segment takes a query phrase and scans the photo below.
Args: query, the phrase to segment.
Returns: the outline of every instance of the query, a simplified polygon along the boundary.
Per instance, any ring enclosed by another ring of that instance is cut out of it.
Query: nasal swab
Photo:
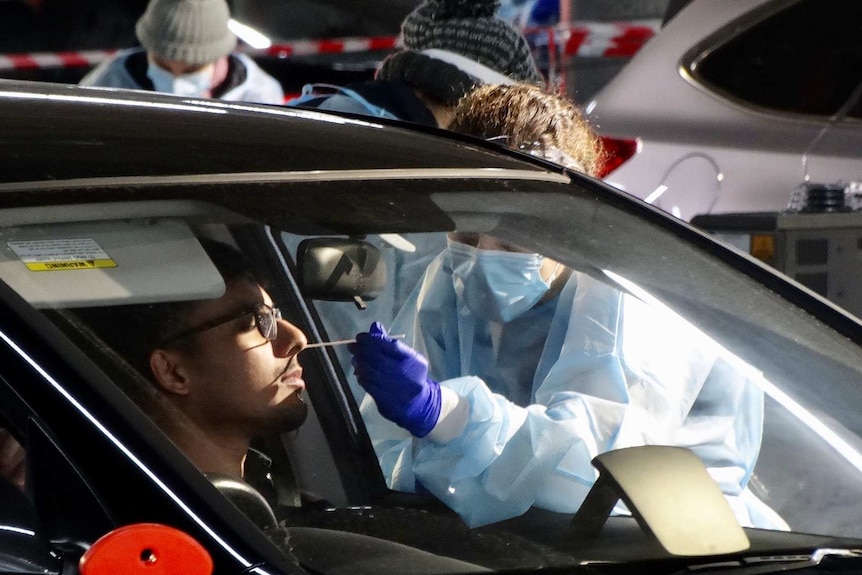
[[[332,346],[356,343],[356,339],[349,339],[347,340],[341,340],[325,342],[312,343],[306,345],[305,349]],[[397,335],[386,336],[391,339],[403,339],[407,334],[399,334]]]

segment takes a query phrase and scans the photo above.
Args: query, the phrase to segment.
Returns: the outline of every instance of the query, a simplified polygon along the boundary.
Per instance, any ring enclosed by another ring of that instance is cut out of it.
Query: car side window
[[[0,523],[3,527],[0,531],[0,565],[15,572],[21,568],[21,572],[38,567],[47,572],[57,568],[56,558],[51,553],[44,539],[41,527],[34,507],[14,478],[11,480],[5,473],[0,478]],[[12,439],[3,428],[0,432],[0,450],[7,450]]]
[[[839,111],[862,80],[862,37],[857,26],[862,19],[862,2],[845,2],[837,9],[824,10],[820,2],[803,0],[750,26],[742,32],[729,38],[724,31],[719,40],[700,47],[689,69],[695,77],[715,86],[735,99],[777,111],[798,114],[829,116]]]

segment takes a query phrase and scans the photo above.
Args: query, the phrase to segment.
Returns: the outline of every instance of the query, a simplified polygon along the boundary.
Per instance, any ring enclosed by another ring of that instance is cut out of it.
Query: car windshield
[[[164,422],[178,403],[152,377],[158,366],[128,343],[144,331],[126,312],[158,307],[160,315],[191,301],[205,307],[230,292],[231,283],[206,246],[212,240],[232,245],[246,256],[266,287],[265,308],[240,306],[175,325],[182,337],[212,337],[226,328],[270,346],[273,306],[313,344],[300,354],[309,416],[302,426],[255,446],[272,463],[274,513],[282,523],[363,533],[494,568],[522,568],[653,559],[670,553],[653,544],[639,523],[648,515],[636,497],[614,503],[604,530],[581,539],[568,531],[599,472],[590,462],[599,453],[645,445],[683,446],[698,456],[748,535],[751,554],[821,546],[835,538],[862,538],[862,349],[823,318],[856,325],[820,300],[798,307],[808,296],[753,261],[731,253],[699,232],[621,197],[595,180],[538,169],[533,162],[497,159],[523,168],[468,172],[421,170],[270,174],[265,181],[177,176],[156,181],[128,178],[4,184],[16,200],[0,209],[0,280],[55,325],[197,463]],[[441,401],[464,398],[449,414],[460,422],[414,435],[386,418],[409,398],[383,405],[370,396],[352,364],[348,345],[312,345],[354,339],[378,321],[393,339],[427,357],[428,377],[448,390]],[[658,514],[672,522],[680,502],[670,497]],[[712,536],[708,520],[693,537],[708,542]],[[198,425],[185,413],[183,425]]]
[[[315,302],[329,340],[352,339],[376,320],[428,355],[431,375],[441,381],[468,375],[479,375],[493,392],[522,407],[538,404],[559,409],[577,395],[577,402],[609,402],[588,410],[595,417],[617,418],[616,409],[625,412],[601,437],[603,449],[651,443],[685,445],[713,463],[712,470],[727,493],[738,489],[759,502],[749,506],[751,524],[766,528],[858,537],[856,499],[862,465],[857,383],[862,375],[858,345],[822,327],[762,286],[722,266],[697,249],[610,206],[595,206],[590,196],[493,192],[431,193],[428,199],[452,220],[450,231],[366,237],[380,247],[395,271],[390,289],[360,312],[352,302]],[[493,246],[501,265],[512,252],[535,254],[558,263],[550,289],[538,285],[538,303],[516,311],[518,296],[530,297],[527,288],[499,268],[495,285],[491,260],[469,267],[469,253],[480,237]],[[373,440],[390,486],[413,491],[415,478],[403,468],[413,443],[392,443],[410,436],[392,425]],[[385,425],[365,392],[355,382],[347,353],[342,346],[337,353],[351,390],[368,425]],[[550,503],[570,512],[577,510],[576,492],[555,485],[576,502]],[[661,401],[643,399],[651,385],[662,387]],[[516,505],[499,494],[486,505]],[[528,466],[526,459],[506,471],[513,474]],[[284,234],[287,245],[294,245],[302,236]],[[762,402],[738,396],[763,393]],[[556,474],[580,473],[577,464]],[[512,509],[486,515],[506,518]],[[554,490],[554,481],[540,487]],[[478,282],[478,271],[488,274]]]

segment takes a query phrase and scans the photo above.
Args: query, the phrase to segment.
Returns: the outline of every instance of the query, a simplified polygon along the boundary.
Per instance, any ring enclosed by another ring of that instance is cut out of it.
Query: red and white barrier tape
[[[646,20],[638,22],[588,22],[576,23],[566,26],[562,25],[550,28],[525,29],[524,33],[534,47],[541,44],[556,47],[559,55],[587,57],[631,57],[650,39],[656,34],[660,27],[660,20]]]
[[[599,57],[628,57],[634,55],[659,29],[658,21],[620,22],[612,23],[584,22],[547,28],[524,29],[524,33],[533,46],[552,46],[554,51],[566,56]],[[392,50],[399,47],[399,37],[386,37],[350,38],[294,41],[275,44],[264,50],[246,50],[252,54],[265,54],[269,56],[280,57],[368,52]],[[115,54],[117,50],[89,50],[70,52],[0,54],[0,71],[57,68],[90,67]]]
[[[392,50],[398,47],[398,36],[390,37],[349,38],[316,40],[302,40],[286,43],[275,44],[262,51],[269,56],[282,57],[327,54],[351,53]]]
[[[5,54],[0,54],[0,70],[20,70],[54,68],[69,68],[94,66],[103,60],[113,55],[116,51],[112,50],[92,50],[88,51]]]

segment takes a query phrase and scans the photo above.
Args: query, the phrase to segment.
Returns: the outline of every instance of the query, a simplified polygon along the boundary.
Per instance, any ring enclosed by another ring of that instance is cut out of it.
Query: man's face
[[[276,338],[269,342],[257,328],[252,311],[238,318],[189,336],[188,345],[174,352],[188,389],[181,401],[185,411],[203,430],[221,433],[241,432],[246,435],[288,431],[299,426],[307,416],[307,407],[300,397],[305,386],[297,355],[308,344],[305,336],[296,326],[278,318]],[[272,298],[258,285],[250,281],[238,280],[229,282],[224,297],[198,304],[186,318],[187,328],[196,326],[217,318],[234,316],[261,303],[272,306]]]

